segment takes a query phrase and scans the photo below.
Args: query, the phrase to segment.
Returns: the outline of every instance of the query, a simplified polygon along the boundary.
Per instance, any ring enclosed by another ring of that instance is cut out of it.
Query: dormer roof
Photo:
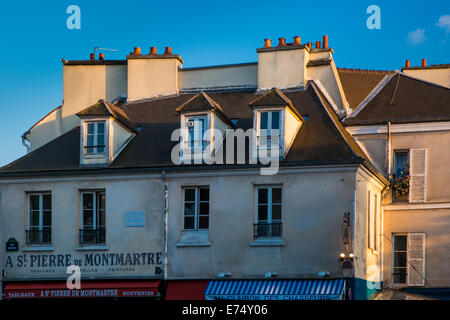
[[[255,108],[255,107],[259,108],[279,106],[282,107],[288,107],[301,121],[305,121],[304,120],[292,102],[282,91],[277,88],[272,88],[271,90],[259,97],[253,100],[248,104],[251,108]]]
[[[233,125],[230,119],[226,116],[224,111],[222,107],[207,94],[202,91],[192,97],[175,110],[179,113],[185,113],[203,111],[211,111],[215,112],[227,123],[232,126]]]
[[[75,114],[81,118],[90,117],[106,116],[107,117],[111,116],[127,128],[133,132],[137,133],[137,130],[135,126],[130,120],[126,114],[119,108],[103,99],[100,99],[97,103]]]

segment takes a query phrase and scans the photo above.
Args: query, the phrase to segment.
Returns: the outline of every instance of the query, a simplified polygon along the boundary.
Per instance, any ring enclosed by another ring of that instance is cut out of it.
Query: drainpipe
[[[164,239],[164,246],[163,250],[164,256],[164,279],[167,280],[168,268],[168,184],[166,174],[164,170],[162,172],[162,178],[164,182],[164,231],[163,235]]]
[[[388,174],[389,180],[391,177],[391,173],[392,169],[391,166],[392,158],[391,160],[392,155],[391,148],[391,124],[389,121],[387,124],[387,132],[388,138],[387,136],[388,158]]]

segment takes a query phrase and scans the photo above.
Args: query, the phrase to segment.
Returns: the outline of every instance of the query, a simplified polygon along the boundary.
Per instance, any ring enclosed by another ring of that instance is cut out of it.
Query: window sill
[[[21,248],[23,252],[49,252],[54,251],[54,247],[52,245],[48,246],[42,245],[30,245],[26,247]]]
[[[249,246],[254,247],[283,247],[287,244],[281,239],[258,239],[249,243]]]
[[[108,250],[108,246],[106,245],[83,245],[76,247],[77,252],[78,251],[104,251]]]
[[[182,231],[181,237],[180,239],[176,244],[177,247],[206,247],[211,246],[211,242],[209,241],[208,232],[209,231],[205,231],[201,230],[203,231]]]

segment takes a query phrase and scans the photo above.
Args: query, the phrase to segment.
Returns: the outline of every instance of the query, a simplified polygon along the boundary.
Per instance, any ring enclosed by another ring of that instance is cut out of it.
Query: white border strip
[[[415,123],[395,124],[391,124],[391,133],[401,133],[422,132],[445,131],[450,130],[450,121],[442,121],[440,122],[425,122]],[[346,128],[352,135],[373,134],[387,134],[387,125],[383,124],[384,125],[377,125],[355,126],[347,126]]]

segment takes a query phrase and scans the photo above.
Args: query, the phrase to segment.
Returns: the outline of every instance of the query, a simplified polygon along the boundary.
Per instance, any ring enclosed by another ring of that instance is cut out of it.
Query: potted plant
[[[390,181],[394,196],[396,201],[405,201],[408,199],[409,187],[410,174],[409,167],[409,163],[405,163],[405,164],[398,172],[398,173],[393,175],[391,180]]]

